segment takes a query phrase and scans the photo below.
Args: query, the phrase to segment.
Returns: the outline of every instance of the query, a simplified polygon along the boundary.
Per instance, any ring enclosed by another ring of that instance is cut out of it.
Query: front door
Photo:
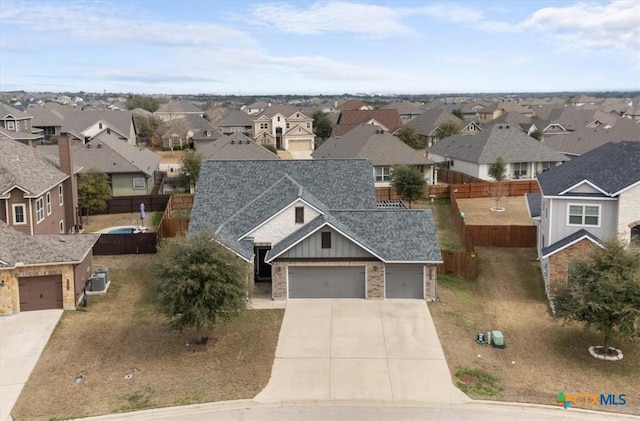
[[[278,127],[277,129],[276,127],[276,147],[278,150],[282,150],[283,148],[283,132],[282,128]]]
[[[255,272],[255,282],[271,282],[271,265],[265,263],[265,258],[267,253],[272,247],[256,247],[254,251],[256,261],[254,262]]]

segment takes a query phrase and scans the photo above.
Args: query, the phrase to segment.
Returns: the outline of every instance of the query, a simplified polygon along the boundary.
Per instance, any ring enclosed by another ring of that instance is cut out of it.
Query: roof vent
[[[86,148],[90,148],[93,146],[89,143],[87,143],[86,146]]]
[[[231,144],[235,144],[235,140],[232,139],[230,142]]]
[[[499,124],[498,129],[502,129],[502,125],[500,125]]]
[[[102,148],[102,144],[100,143],[98,143],[97,146],[97,148]]]
[[[505,128],[508,129],[509,129],[509,125],[506,125]]]

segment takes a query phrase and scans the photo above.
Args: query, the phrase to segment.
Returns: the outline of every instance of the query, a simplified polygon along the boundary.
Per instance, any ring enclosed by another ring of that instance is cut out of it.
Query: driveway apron
[[[270,380],[266,388],[255,397],[259,401],[289,401],[330,400],[456,403],[468,401],[468,397],[453,386],[444,355],[426,302],[419,300],[305,300],[288,300],[280,334]]]
[[[11,411],[50,337],[62,314],[63,310],[43,310],[37,311],[24,312],[14,315],[0,317],[0,421],[7,420]]]

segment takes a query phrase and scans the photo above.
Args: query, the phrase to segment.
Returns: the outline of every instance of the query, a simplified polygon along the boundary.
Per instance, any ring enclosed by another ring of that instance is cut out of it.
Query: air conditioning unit
[[[89,279],[89,291],[94,292],[100,292],[105,290],[107,285],[105,273],[94,273]]]

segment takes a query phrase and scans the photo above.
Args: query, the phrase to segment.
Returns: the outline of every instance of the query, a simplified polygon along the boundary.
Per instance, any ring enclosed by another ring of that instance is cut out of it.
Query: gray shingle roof
[[[448,121],[452,121],[456,123],[460,129],[466,124],[460,119],[446,110],[438,109],[429,109],[424,111],[424,113],[405,124],[406,126],[414,128],[419,135],[427,136],[441,124]]]
[[[566,247],[582,239],[588,239],[592,241],[596,244],[601,244],[601,241],[594,235],[584,229],[580,229],[580,230],[546,247],[542,248],[541,253],[543,258],[549,257],[549,256]]]
[[[274,105],[267,108],[255,117],[256,118],[263,116],[270,118],[274,117],[277,114],[282,114],[286,119],[290,117],[298,112],[302,113],[299,108],[289,105],[286,104],[282,105]]]
[[[445,138],[433,146],[427,148],[428,152],[443,156],[447,155],[452,158],[479,164],[489,164],[495,162],[500,155],[507,163],[520,162],[552,162],[565,161],[566,157],[562,154],[527,135],[518,127],[496,125],[473,136],[456,135]]]
[[[198,148],[198,152],[201,153],[204,159],[217,160],[264,160],[281,159],[276,155],[261,145],[258,144],[248,137],[240,133],[235,133],[229,137],[223,136],[210,143]]]
[[[44,158],[39,151],[33,148],[16,141],[7,139],[0,137],[0,194],[17,185],[28,193],[25,195],[32,196],[38,196],[65,180],[68,176],[62,172],[49,160]]]
[[[18,119],[28,118],[31,116],[30,115],[11,106],[7,104],[0,102],[0,120],[5,118],[10,115]]]
[[[544,172],[538,176],[538,181],[544,196],[555,196],[586,179],[611,196],[616,195],[619,191],[640,181],[640,142],[630,141],[616,143],[611,142],[592,150],[561,165]]]
[[[50,126],[61,126],[61,133],[70,133],[78,136],[85,130],[99,121],[103,122],[109,127],[121,135],[127,138],[129,137],[133,115],[131,111],[123,110],[85,110],[48,103],[42,106],[30,108],[30,112],[34,117],[32,121],[32,125],[37,127]]]
[[[370,158],[375,166],[387,166],[403,164],[408,165],[425,165],[432,162],[407,145],[398,138],[388,132],[384,132],[377,126],[369,124],[362,124],[339,138],[332,137],[328,139],[317,149],[311,154],[315,158]]]
[[[4,222],[0,221],[0,244],[11,244],[11,247],[2,247],[0,254],[1,267],[13,267],[18,263],[24,263],[24,265],[50,263],[80,263],[91,249],[99,237],[99,234],[50,235],[42,235],[32,236],[23,234],[7,226]]]
[[[157,114],[169,114],[173,113],[178,114],[189,113],[200,114],[204,114],[204,111],[195,105],[191,102],[186,100],[170,100],[168,103],[162,104],[158,107]]]
[[[224,116],[220,122],[218,122],[217,127],[231,127],[248,126],[252,126],[253,122],[251,118],[248,114],[243,111],[239,110],[231,110],[228,114]]]
[[[376,207],[371,161],[362,159],[346,160],[335,160],[271,160],[249,161],[236,160],[230,161],[203,161],[201,169],[190,224],[190,230],[199,231],[201,226],[212,225],[216,227],[286,175],[304,187],[312,195],[327,206],[333,209],[368,208],[372,209]]]
[[[332,210],[327,216],[320,216],[302,229],[279,242],[268,254],[268,261],[275,258],[310,233],[326,224],[341,232],[361,245],[385,262],[442,262],[442,258],[438,244],[433,216],[431,210]]]
[[[640,141],[640,124],[636,121],[625,119],[621,119],[616,122],[614,126],[608,129],[603,126],[593,128],[583,127],[577,130],[560,134],[545,136],[544,144],[560,152],[575,156],[581,155],[604,144],[610,142],[629,141]]]
[[[525,196],[527,203],[529,214],[532,218],[539,218],[541,215],[541,207],[542,193],[525,193]]]

